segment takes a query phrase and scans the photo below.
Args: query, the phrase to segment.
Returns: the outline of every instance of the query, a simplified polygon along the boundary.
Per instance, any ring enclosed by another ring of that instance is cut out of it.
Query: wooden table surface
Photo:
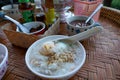
[[[104,28],[104,29],[102,32],[95,35],[89,38],[82,41],[81,42],[85,48],[87,54],[85,63],[83,66],[70,80],[120,80],[120,29],[120,25],[115,23],[114,23],[108,19],[103,18],[105,17],[100,17],[99,21]],[[2,80],[42,80],[41,78],[37,76],[30,72],[25,63],[25,54],[27,49],[22,48],[12,45],[5,35],[1,29],[0,31],[0,43],[2,43],[6,45],[8,49],[9,53],[9,63],[7,71]],[[64,24],[61,24],[61,34],[65,34],[66,32],[64,28],[65,27]],[[0,24],[1,26],[5,24],[6,22],[7,21],[2,21]]]

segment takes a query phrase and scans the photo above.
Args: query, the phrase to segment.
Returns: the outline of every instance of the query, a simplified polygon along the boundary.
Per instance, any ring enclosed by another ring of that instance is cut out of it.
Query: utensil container
[[[52,25],[47,31],[46,30],[44,34],[38,35],[31,35],[20,32],[16,32],[16,26],[10,25],[10,23],[4,24],[6,25],[2,26],[2,28],[7,37],[12,44],[23,48],[28,48],[32,43],[41,38],[46,36],[58,34],[59,32],[60,20],[59,17],[56,21],[56,23],[55,21],[53,25],[52,23]]]
[[[95,10],[98,5],[102,3],[102,0],[92,0],[94,1],[90,0],[89,1],[85,0],[84,1],[82,0],[74,0],[74,13],[75,15],[86,16],[90,16],[93,11]],[[94,16],[93,19],[96,21],[98,21],[100,13],[100,9]]]

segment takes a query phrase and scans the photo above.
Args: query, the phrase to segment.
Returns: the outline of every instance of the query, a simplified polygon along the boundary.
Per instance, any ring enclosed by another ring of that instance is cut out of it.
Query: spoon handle
[[[88,22],[96,13],[103,5],[104,4],[100,4],[95,10],[88,18],[85,22],[85,23],[89,23]]]
[[[95,27],[90,28],[92,29],[88,29],[88,30],[78,34],[71,36],[69,39],[75,42],[78,41],[82,40],[94,35],[95,34],[101,31],[102,31],[103,27],[101,26],[97,26]]]
[[[18,27],[19,25],[19,28],[23,31],[21,32],[28,33],[29,33],[27,29],[21,24],[17,21],[6,15],[4,17],[9,20],[16,24]]]

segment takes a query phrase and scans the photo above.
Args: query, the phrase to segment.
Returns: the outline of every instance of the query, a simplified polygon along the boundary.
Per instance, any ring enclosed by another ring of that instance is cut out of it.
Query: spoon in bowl
[[[92,17],[100,10],[103,5],[104,4],[99,4],[99,5],[88,18],[85,22],[86,25]]]
[[[11,21],[12,22],[17,25],[18,29],[20,29],[20,31],[22,31],[24,33],[30,33],[30,31],[23,25],[17,21],[10,17],[6,15],[5,14],[5,13],[1,11],[0,14],[0,18],[6,19]]]
[[[6,15],[4,15],[4,19],[5,18],[11,21],[16,24],[19,29],[24,33],[29,33],[30,32],[27,28],[23,27],[25,26],[23,25],[17,21],[10,17]]]

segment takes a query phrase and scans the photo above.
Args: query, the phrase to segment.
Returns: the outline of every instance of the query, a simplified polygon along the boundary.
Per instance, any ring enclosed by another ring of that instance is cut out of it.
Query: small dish
[[[20,20],[18,19],[22,18],[21,13],[20,13],[18,8],[18,4],[13,4],[13,9],[11,5],[12,4],[7,4],[9,5],[5,5],[1,7],[1,10],[7,14],[5,15],[7,15],[16,20]]]
[[[39,35],[44,33],[45,31],[45,24],[43,22],[35,21],[36,22],[31,22],[25,23],[23,24],[25,28],[26,26],[26,28],[31,32],[26,34],[32,35],[34,34],[35,35]],[[21,32],[23,31],[19,31],[21,30],[17,28],[17,30],[15,31]]]
[[[0,80],[1,80],[4,75],[6,72],[8,65],[8,51],[7,47],[3,44],[0,43]]]

